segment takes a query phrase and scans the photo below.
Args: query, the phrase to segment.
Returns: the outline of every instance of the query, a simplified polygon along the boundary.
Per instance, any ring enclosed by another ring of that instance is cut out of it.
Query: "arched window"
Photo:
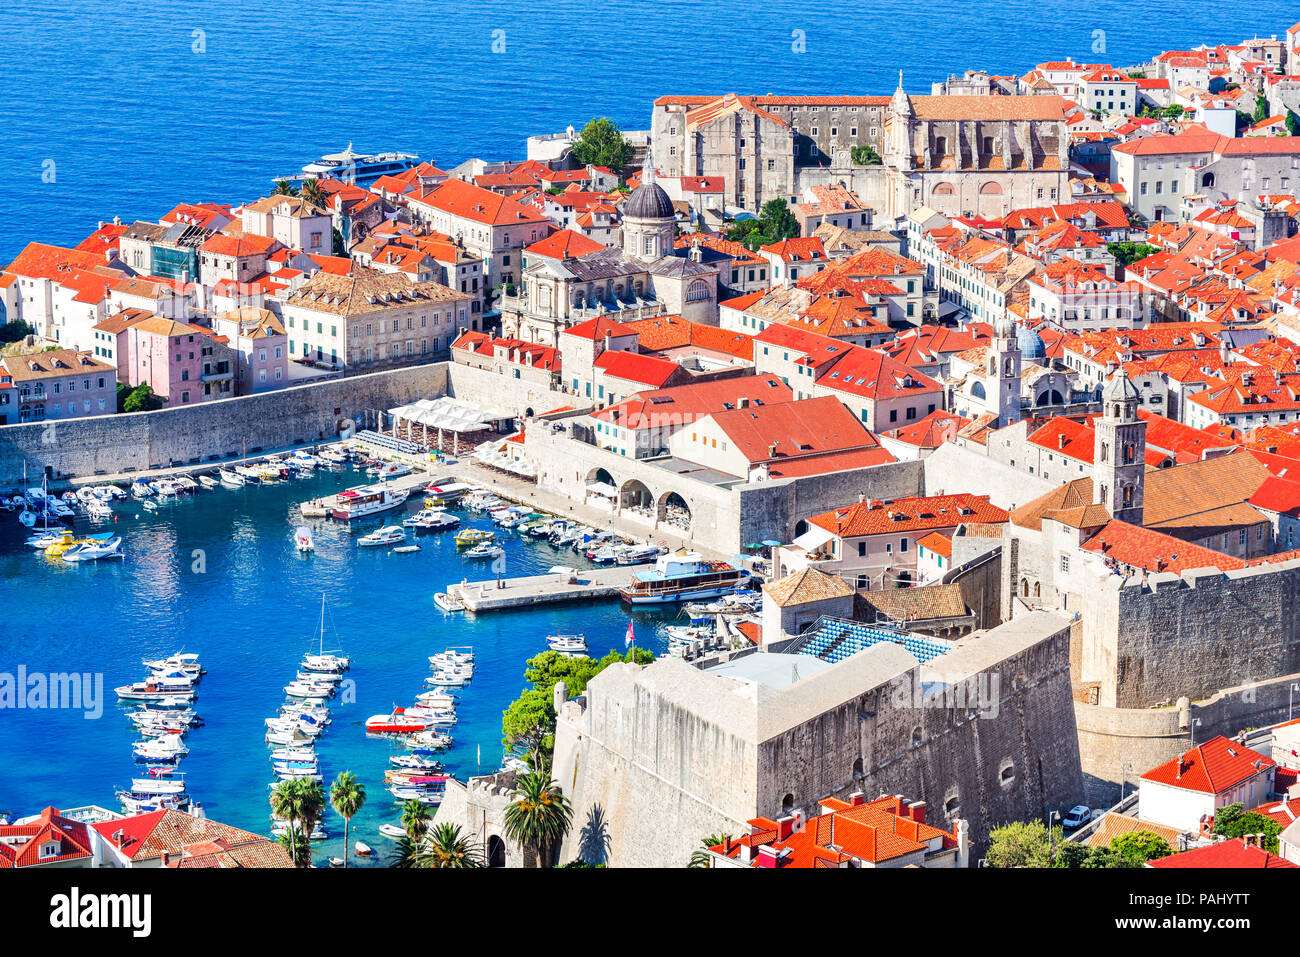
[[[1029,597],[1029,583],[1026,578],[1022,578],[1021,585],[1021,589],[1022,597]]]
[[[987,182],[981,186],[979,191],[981,195],[1003,195],[1003,188],[999,183],[993,182]]]
[[[986,392],[981,382],[975,381],[971,388],[971,395],[974,399],[983,400],[986,398]]]
[[[1202,187],[1213,187],[1215,183],[1215,175],[1211,172],[1203,174],[1202,181]]]
[[[787,793],[782,800],[782,811],[783,815],[789,814],[793,810],[794,804],[794,798],[791,793]]]
[[[1041,597],[1041,583],[1035,581],[1034,588],[1034,597],[1037,598]]]
[[[952,183],[946,182],[942,182],[935,185],[932,191],[932,195],[937,196],[946,196],[955,194],[955,189]]]
[[[859,758],[853,763],[852,774],[855,779],[863,777],[864,771],[863,759]]]

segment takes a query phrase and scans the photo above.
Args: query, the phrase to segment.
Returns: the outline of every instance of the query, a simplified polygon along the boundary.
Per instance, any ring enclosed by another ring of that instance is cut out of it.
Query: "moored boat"
[[[748,573],[723,561],[707,561],[697,552],[678,552],[657,557],[654,569],[637,572],[629,583],[620,590],[623,601],[632,604],[658,604],[717,597],[730,593],[749,578]]]

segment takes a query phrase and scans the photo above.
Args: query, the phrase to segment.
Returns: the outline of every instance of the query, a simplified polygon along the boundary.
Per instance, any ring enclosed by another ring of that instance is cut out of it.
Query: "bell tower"
[[[987,351],[988,361],[987,377],[990,385],[996,388],[996,408],[990,409],[998,415],[1000,426],[1004,427],[1018,422],[1021,417],[1021,352],[1014,324],[1008,317],[1002,316],[994,322],[995,339]]]
[[[1136,525],[1142,525],[1145,464],[1145,434],[1147,423],[1138,418],[1137,411],[1140,398],[1138,391],[1121,367],[1103,392],[1103,414],[1093,420],[1095,442],[1092,474],[1094,503],[1104,505],[1114,518]]]

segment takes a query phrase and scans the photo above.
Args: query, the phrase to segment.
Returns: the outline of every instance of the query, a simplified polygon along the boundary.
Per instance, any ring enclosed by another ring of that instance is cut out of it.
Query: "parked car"
[[[1083,805],[1077,805],[1070,809],[1066,814],[1062,820],[1062,825],[1064,829],[1069,830],[1077,829],[1087,823],[1092,819],[1091,809],[1087,806]]]

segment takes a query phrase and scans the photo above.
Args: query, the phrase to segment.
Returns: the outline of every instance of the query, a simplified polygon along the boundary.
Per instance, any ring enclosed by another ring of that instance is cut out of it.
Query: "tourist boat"
[[[406,734],[423,731],[432,726],[432,722],[422,717],[406,714],[406,709],[397,706],[390,715],[374,715],[366,720],[365,725],[367,734]]]
[[[466,528],[457,533],[455,537],[455,544],[459,547],[468,547],[481,543],[493,541],[495,537],[494,533],[490,531],[474,528]]]
[[[355,852],[360,856],[364,857],[369,856],[373,853],[373,849],[367,844],[361,841],[356,841],[354,845]]]
[[[407,836],[406,831],[402,828],[396,825],[386,823],[380,825],[378,830],[381,835],[392,839],[400,839]]]
[[[65,562],[76,562],[91,561],[111,557],[122,557],[120,550],[122,540],[120,536],[114,536],[110,533],[103,533],[99,535],[93,535],[76,542],[61,555]]]
[[[143,681],[116,688],[115,692],[120,700],[146,701],[172,697],[186,699],[192,699],[195,695],[192,680],[189,676],[177,673],[173,673],[163,676],[153,676]]]
[[[627,586],[620,590],[621,599],[630,604],[657,604],[716,597],[732,592],[749,578],[748,573],[722,561],[707,561],[697,552],[678,552],[657,557],[654,569],[637,572]]]
[[[247,484],[245,476],[236,471],[224,469],[219,469],[218,474],[220,483],[229,487],[241,487]]]
[[[463,601],[458,597],[448,592],[436,592],[433,598],[435,605],[445,613],[452,613],[464,611],[466,607]]]
[[[463,559],[476,560],[493,559],[499,557],[504,554],[504,549],[500,546],[486,541],[478,544],[469,549],[462,554]]]
[[[432,484],[424,489],[425,506],[431,508],[442,507],[460,502],[466,495],[473,491],[472,487],[466,484],[457,483],[440,486]]]
[[[357,539],[357,545],[362,547],[392,545],[406,540],[404,528],[397,526],[386,526]]]
[[[366,517],[399,507],[405,503],[409,495],[409,490],[386,485],[379,486],[361,486],[352,488],[338,494],[331,514],[336,519],[348,521]]]
[[[564,635],[560,634],[546,637],[550,650],[566,654],[576,654],[585,653],[588,647],[584,636],[579,634]]]
[[[417,155],[394,151],[372,154],[355,153],[350,142],[346,149],[338,153],[324,155],[320,158],[304,165],[301,174],[287,178],[292,180],[319,179],[328,178],[366,188],[382,177],[401,173],[416,166],[420,162]]]
[[[306,526],[299,526],[295,531],[294,539],[296,548],[299,553],[308,553],[314,551],[314,539],[310,528]]]
[[[208,474],[202,474],[197,478],[202,487],[210,489],[214,489],[221,484],[220,480]]]
[[[414,515],[403,520],[403,526],[424,530],[439,530],[454,527],[460,525],[460,519],[439,509],[427,508],[420,510]]]

